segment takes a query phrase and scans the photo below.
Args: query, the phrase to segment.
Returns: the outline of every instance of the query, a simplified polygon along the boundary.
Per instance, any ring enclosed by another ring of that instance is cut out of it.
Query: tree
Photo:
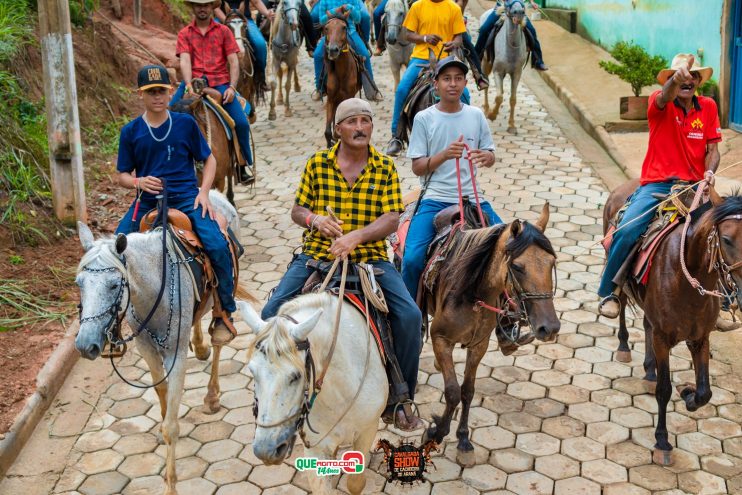
[[[656,83],[656,77],[659,71],[667,67],[667,60],[661,56],[652,56],[642,47],[631,42],[620,41],[610,51],[611,56],[620,63],[609,61],[600,61],[599,65],[609,73],[617,76],[621,79],[629,83],[635,96],[640,96],[642,88]]]

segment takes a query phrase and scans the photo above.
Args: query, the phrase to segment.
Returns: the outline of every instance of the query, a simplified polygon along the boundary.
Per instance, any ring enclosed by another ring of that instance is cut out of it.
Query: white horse
[[[514,0],[507,9],[503,6],[497,9],[497,15],[505,14],[505,23],[498,33],[494,40],[494,47],[495,57],[493,62],[486,53],[483,62],[483,71],[486,76],[494,69],[496,89],[495,107],[490,111],[487,88],[485,91],[485,98],[484,111],[490,120],[495,120],[498,115],[500,106],[503,100],[503,81],[506,74],[510,76],[511,87],[510,102],[510,114],[508,124],[508,133],[517,134],[514,119],[515,109],[517,98],[517,89],[528,54],[525,35],[523,31],[525,26],[525,7],[522,0]],[[480,27],[489,15],[494,15],[491,8],[480,17]]]
[[[299,10],[302,0],[281,0],[277,8],[275,21],[271,24],[271,34],[272,72],[270,81],[271,93],[270,109],[268,119],[276,120],[275,104],[276,106],[275,92],[278,87],[278,97],[277,101],[279,105],[284,104],[286,117],[292,117],[289,98],[292,78],[295,92],[301,92],[297,72],[298,56],[301,40],[298,28],[299,22]],[[284,74],[282,64],[286,66],[285,101],[284,99],[282,81]]]
[[[321,391],[306,415],[304,456],[322,459],[334,459],[340,445],[351,445],[353,450],[363,452],[366,461],[378,428],[379,418],[386,405],[389,387],[385,370],[375,343],[361,314],[347,303],[343,303],[335,348],[331,355],[338,298],[327,293],[302,295],[283,305],[276,316],[265,323],[248,303],[237,301],[238,306],[246,323],[257,335],[249,356],[248,368],[254,376],[256,423],[253,451],[267,465],[277,465],[290,456],[297,436],[307,391],[311,397],[314,377],[306,376],[307,351],[312,353],[317,377],[326,371]],[[329,476],[308,476],[313,494],[333,493]],[[348,489],[351,494],[361,494],[366,482],[365,474],[349,476]]]
[[[159,399],[163,419],[161,430],[167,447],[165,495],[176,495],[176,445],[179,435],[178,413],[183,389],[191,325],[194,320],[195,293],[192,280],[183,266],[170,253],[165,280],[161,277],[163,262],[161,229],[145,233],[120,234],[116,237],[95,240],[88,226],[79,221],[78,226],[80,240],[85,253],[78,267],[76,282],[81,290],[80,327],[74,344],[83,357],[94,360],[104,351],[107,334],[117,322],[125,318],[130,328],[137,330],[152,308],[162,284],[165,290],[160,303],[147,325],[135,339],[137,348],[149,367],[153,384],[160,383],[154,387]],[[216,413],[219,409],[219,359],[221,347],[215,345],[208,391],[204,401],[207,413]],[[239,219],[235,209],[222,194],[212,190],[209,195],[212,203],[227,219],[235,234],[239,237]],[[201,315],[195,315],[192,343],[197,359],[207,360],[211,349],[204,343],[200,322]],[[238,289],[240,296],[247,295]]]
[[[384,10],[385,16],[384,22],[386,26],[386,31],[385,38],[389,55],[390,66],[394,80],[394,89],[398,86],[400,79],[400,73],[402,65],[407,68],[408,63],[414,47],[412,43],[407,40],[407,29],[402,26],[409,8],[406,0],[389,0],[386,5]]]

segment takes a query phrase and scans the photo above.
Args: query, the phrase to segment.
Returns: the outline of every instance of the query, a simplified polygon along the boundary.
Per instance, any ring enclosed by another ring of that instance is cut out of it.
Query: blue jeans
[[[486,46],[487,40],[492,30],[500,17],[493,13],[486,19],[484,23],[480,25],[478,39],[474,47],[477,54],[480,58],[483,56]],[[530,34],[533,40],[532,53],[532,60],[533,64],[538,64],[543,63],[543,56],[541,46],[535,29],[529,18],[526,15],[526,29]]]
[[[231,256],[226,239],[220,230],[218,224],[207,215],[202,219],[202,206],[194,210],[193,206],[197,192],[192,195],[188,194],[175,197],[168,196],[168,207],[176,209],[187,215],[191,222],[194,231],[199,237],[204,247],[204,250],[212,263],[218,282],[217,291],[223,309],[230,313],[236,311],[233,293],[234,285]],[[131,206],[120,222],[116,230],[116,234],[138,232],[141,220],[146,213],[157,206],[156,200],[147,198],[141,201],[136,220],[132,221],[135,202]]]
[[[429,66],[429,60],[418,58],[411,58],[407,67],[400,80],[399,84],[396,89],[395,96],[393,114],[391,127],[392,135],[396,137],[397,126],[406,98],[414,85],[422,69]],[[471,103],[468,89],[466,87],[461,97],[461,101],[467,104]]]
[[[364,8],[361,12],[361,19],[360,23],[358,27],[361,35],[366,44],[370,43],[371,18],[366,9]]]
[[[382,28],[382,17],[384,13],[385,8],[387,4],[388,0],[382,0],[380,4],[374,9],[373,16],[374,31],[377,39],[379,38]]]
[[[244,111],[236,97],[228,104],[221,103],[223,107],[234,121],[238,141],[243,154],[248,164],[253,165],[252,151],[250,147],[250,128],[247,116],[250,110],[250,106],[249,101]],[[170,107],[181,100],[185,91],[185,82],[182,80],[179,86],[170,101]],[[213,87],[223,95],[229,85],[225,84]]]
[[[389,309],[388,317],[394,341],[394,350],[403,376],[409,388],[410,398],[414,398],[418,371],[421,336],[422,315],[418,307],[407,291],[399,273],[392,264],[386,261],[371,261],[370,264],[385,271],[382,275],[376,276],[377,281],[382,289]],[[302,253],[295,255],[286,272],[260,314],[263,320],[274,317],[283,303],[299,295],[304,284],[313,271],[305,266],[311,257]]]
[[[417,212],[411,221],[405,243],[404,253],[401,272],[403,281],[413,300],[416,301],[419,281],[425,266],[427,248],[434,238],[436,233],[433,221],[436,213],[456,203],[443,202],[434,200],[423,200]],[[503,223],[501,219],[494,211],[489,202],[481,201],[482,213],[487,217],[491,225]]]
[[[661,201],[651,195],[656,194],[668,195],[674,182],[652,183],[640,186],[629,199],[629,204],[618,227],[618,231],[614,234],[610,250],[607,255],[606,264],[602,275],[598,293],[601,298],[610,295],[617,287],[613,280],[637,241],[644,233],[655,216],[655,210]]]
[[[267,59],[267,44],[265,39],[256,24],[252,19],[248,19],[246,29],[247,37],[255,53],[257,68],[260,73],[265,74]]]
[[[357,31],[349,32],[349,42],[358,55],[364,58],[364,66],[371,80],[373,80],[373,72],[371,64],[371,58],[367,48]],[[321,81],[326,41],[325,36],[321,37],[314,52],[315,86],[317,90],[321,90]]]

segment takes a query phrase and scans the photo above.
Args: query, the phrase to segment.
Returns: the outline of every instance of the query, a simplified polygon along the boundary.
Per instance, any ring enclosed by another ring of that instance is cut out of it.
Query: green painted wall
[[[698,48],[703,48],[703,64],[714,68],[714,79],[718,80],[721,52],[721,23],[723,0],[545,0],[546,6],[550,8],[564,8],[578,11],[578,31],[585,37],[609,49],[616,41],[632,41],[642,46],[652,55],[662,55],[670,62],[676,53],[697,53]]]

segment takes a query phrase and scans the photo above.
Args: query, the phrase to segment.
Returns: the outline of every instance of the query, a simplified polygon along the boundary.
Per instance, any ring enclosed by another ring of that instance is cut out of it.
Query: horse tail
[[[241,282],[237,282],[235,286],[235,291],[234,295],[235,299],[246,301],[257,304],[259,302],[248,290]]]

